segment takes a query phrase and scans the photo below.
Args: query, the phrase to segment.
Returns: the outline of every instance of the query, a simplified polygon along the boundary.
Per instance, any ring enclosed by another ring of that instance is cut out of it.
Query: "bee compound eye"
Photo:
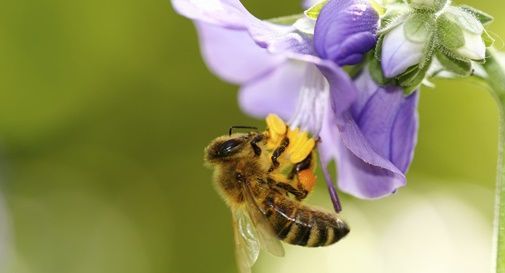
[[[218,157],[224,157],[229,156],[233,154],[238,151],[238,150],[243,143],[244,142],[240,139],[231,139],[226,141],[219,145],[215,155]]]

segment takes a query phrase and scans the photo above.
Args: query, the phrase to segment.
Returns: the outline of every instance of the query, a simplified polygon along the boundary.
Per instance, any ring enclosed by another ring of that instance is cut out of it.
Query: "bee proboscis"
[[[258,257],[261,247],[277,256],[284,256],[284,250],[280,241],[295,245],[314,247],[331,245],[345,236],[349,231],[347,224],[334,213],[326,212],[300,203],[312,189],[316,180],[314,173],[315,167],[315,151],[316,141],[306,133],[296,129],[292,130],[277,116],[270,114],[267,118],[267,130],[263,132],[234,133],[216,138],[205,150],[205,160],[214,170],[215,187],[232,210],[237,262],[241,273],[248,273]]]

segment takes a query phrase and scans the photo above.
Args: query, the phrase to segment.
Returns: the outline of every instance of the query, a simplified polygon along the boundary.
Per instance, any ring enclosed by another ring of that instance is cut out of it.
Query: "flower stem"
[[[505,67],[501,65],[498,59],[497,52],[490,48],[487,52],[486,62],[483,67],[487,73],[487,77],[485,79],[491,90],[491,92],[497,103],[499,111],[499,138],[498,157],[497,170],[496,189],[495,210],[493,248],[493,268],[496,267],[496,273],[505,273],[505,164],[505,156],[504,151],[505,147]]]

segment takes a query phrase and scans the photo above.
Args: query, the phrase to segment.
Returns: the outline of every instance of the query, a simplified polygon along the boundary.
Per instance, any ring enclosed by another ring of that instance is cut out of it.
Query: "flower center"
[[[318,135],[321,129],[324,116],[329,99],[329,84],[315,65],[308,65],[305,74],[305,81],[300,91],[296,109],[294,114],[289,122],[291,129],[299,128],[303,131],[310,131],[314,136]]]

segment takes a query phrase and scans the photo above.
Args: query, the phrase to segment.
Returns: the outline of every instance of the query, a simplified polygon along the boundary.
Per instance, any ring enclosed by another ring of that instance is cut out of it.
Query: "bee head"
[[[241,134],[239,135],[235,134],[230,136],[220,137],[214,140],[205,150],[205,157],[206,161],[211,163],[221,161],[227,161],[236,157],[237,154],[241,151],[248,141],[249,137],[246,135]]]

